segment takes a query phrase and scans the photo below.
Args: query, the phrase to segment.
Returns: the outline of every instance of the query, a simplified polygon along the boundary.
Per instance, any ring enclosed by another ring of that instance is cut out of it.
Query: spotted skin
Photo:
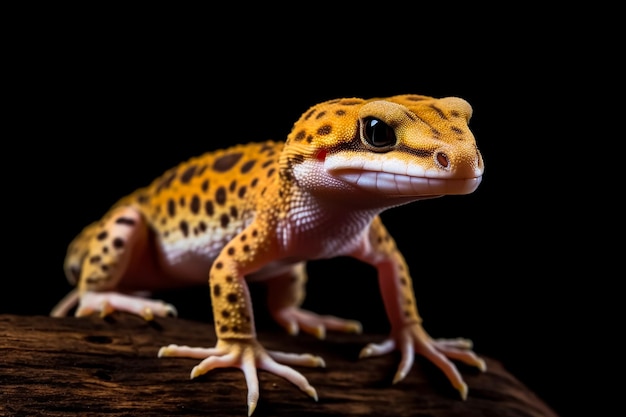
[[[297,370],[277,364],[323,366],[321,358],[305,355],[288,355],[266,351],[256,340],[254,318],[247,281],[255,279],[268,281],[268,303],[273,317],[293,335],[302,330],[323,339],[326,330],[361,331],[360,323],[302,310],[307,261],[346,255],[373,265],[378,271],[381,293],[393,331],[385,343],[367,345],[361,353],[362,358],[400,350],[402,357],[394,382],[401,380],[412,366],[414,352],[425,356],[442,370],[464,399],[468,389],[450,358],[484,369],[484,362],[472,352],[469,340],[434,340],[423,330],[417,309],[408,266],[378,214],[397,205],[444,195],[472,193],[481,181],[484,165],[468,123],[473,110],[465,100],[453,97],[439,99],[415,94],[372,99],[348,98],[332,100],[313,106],[299,118],[285,142],[270,141],[238,145],[193,158],[166,172],[149,185],[123,198],[99,221],[87,226],[69,246],[65,264],[67,278],[77,285],[79,302],[76,315],[122,310],[150,318],[175,311],[172,306],[152,300],[141,301],[132,291],[153,290],[209,282],[218,344],[213,348],[192,348],[174,345],[161,348],[159,356],[188,356],[204,359],[191,371],[194,377],[217,367],[240,367],[246,375],[250,415],[258,402],[258,383],[253,376],[256,367],[280,374],[317,400],[317,393]],[[67,311],[67,305],[52,312],[59,316]]]

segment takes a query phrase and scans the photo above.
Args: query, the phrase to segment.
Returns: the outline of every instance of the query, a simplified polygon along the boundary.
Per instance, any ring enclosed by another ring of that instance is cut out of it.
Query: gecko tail
[[[78,304],[79,296],[79,292],[77,288],[74,288],[58,302],[51,311],[50,314],[51,317],[64,317],[68,315],[69,311],[73,308]]]

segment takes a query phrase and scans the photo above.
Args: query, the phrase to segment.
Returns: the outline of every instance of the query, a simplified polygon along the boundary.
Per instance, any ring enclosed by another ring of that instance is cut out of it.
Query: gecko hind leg
[[[341,318],[330,315],[320,315],[300,308],[305,296],[305,285],[307,278],[305,263],[297,264],[287,273],[268,280],[268,305],[272,316],[277,323],[286,329],[289,334],[294,335],[298,334],[300,329],[320,339],[324,339],[327,330],[351,333],[362,333],[362,326],[360,322]]]
[[[124,311],[150,320],[157,316],[176,315],[176,309],[171,305],[159,300],[146,299],[133,289],[144,290],[140,284],[158,279],[159,273],[149,256],[149,234],[148,227],[139,211],[131,206],[119,206],[111,211],[102,221],[89,226],[73,241],[68,250],[74,256],[69,256],[65,267],[69,280],[78,279],[78,306],[74,315],[79,317],[98,312],[103,317],[115,311]],[[133,291],[119,291],[122,284],[130,287]],[[60,313],[59,309],[54,310]]]

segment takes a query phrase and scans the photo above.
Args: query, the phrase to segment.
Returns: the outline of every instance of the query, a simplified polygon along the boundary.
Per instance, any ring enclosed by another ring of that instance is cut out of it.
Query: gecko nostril
[[[448,168],[449,166],[449,160],[447,155],[443,152],[437,152],[435,156],[435,158],[437,162],[440,166],[444,168]]]

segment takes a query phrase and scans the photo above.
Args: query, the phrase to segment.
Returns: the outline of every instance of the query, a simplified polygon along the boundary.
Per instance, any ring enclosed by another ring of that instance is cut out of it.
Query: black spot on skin
[[[233,180],[229,186],[229,191],[233,193],[236,188],[237,184],[236,180]]]
[[[219,270],[219,268],[220,270],[223,266],[222,262],[218,262],[215,264],[215,268]]]
[[[197,176],[201,176],[207,168],[208,167],[205,163],[197,172],[196,174]]]
[[[215,194],[216,203],[220,205],[224,205],[226,201],[226,192],[225,188],[221,186],[221,187],[218,188]]]
[[[209,200],[205,202],[205,211],[208,216],[212,216],[214,213],[214,206],[212,201],[210,200]]]
[[[201,221],[198,226],[200,231],[203,232],[204,232],[208,229],[207,228],[206,224],[202,221]]]
[[[226,279],[227,283],[232,283],[233,281],[233,277],[231,276],[227,276]]]
[[[96,256],[92,256],[89,260],[90,263],[93,264],[97,263],[101,261],[101,257],[98,255],[94,255]]]
[[[233,218],[237,218],[238,214],[238,211],[236,207],[235,206],[231,206],[230,210],[230,214]]]
[[[440,109],[434,105],[431,105],[430,108],[432,108],[442,119],[447,120],[447,118],[444,112]]]
[[[240,330],[238,326],[233,326],[232,331],[236,333],[238,333]]]
[[[249,160],[242,165],[240,171],[243,175],[244,174],[248,172],[252,169],[256,162],[256,160]]]
[[[219,297],[221,294],[221,288],[219,284],[216,284],[213,288],[213,294],[215,297]]]
[[[226,310],[223,310],[221,313],[222,317],[225,318],[229,318],[230,316],[230,312]]]
[[[189,226],[187,222],[183,220],[182,220],[179,225],[180,228],[183,234],[183,236],[187,237],[189,232]]]
[[[243,198],[245,196],[247,188],[245,187],[247,186],[243,186],[239,188],[238,192],[238,196],[239,198]]]
[[[303,155],[294,155],[288,160],[293,164],[298,164],[304,162],[305,158]]]
[[[99,241],[106,239],[108,235],[107,231],[102,231],[96,236],[97,240],[101,240]]]
[[[346,112],[345,111],[340,109],[341,110],[338,110],[334,113],[338,116],[342,116],[346,114]]]
[[[452,125],[451,130],[454,132],[458,134],[463,134],[463,130],[461,130],[461,129],[454,126],[453,127]]]
[[[313,141],[313,137],[314,136],[310,135],[308,136],[307,137],[307,143],[311,143]]]
[[[109,250],[108,246],[104,246],[102,249],[102,252],[106,254],[106,252],[107,254]]]
[[[115,223],[118,224],[130,225],[129,226],[135,225],[135,220],[130,218],[123,217],[119,217],[121,218],[116,219]]]
[[[256,229],[252,231],[252,235],[253,237],[257,237],[258,236],[258,232]]]
[[[282,178],[288,181],[289,181],[293,180],[293,176],[292,176],[291,172],[287,171],[280,171],[279,174],[281,177]]]
[[[267,176],[270,177],[275,173],[275,168],[272,168],[268,170]]]
[[[240,151],[235,153],[227,154],[222,156],[214,161],[213,166],[213,170],[219,172],[223,172],[227,171],[233,167],[240,159],[244,155]]]
[[[174,217],[176,212],[176,204],[173,199],[170,198],[168,201],[168,205],[167,207],[169,216],[172,217]]]
[[[306,136],[306,132],[304,130],[301,130],[295,135],[294,139],[295,141],[299,141],[303,140]]]
[[[117,249],[120,249],[124,247],[124,240],[118,237],[114,239],[112,243],[113,243],[113,247]]]
[[[305,115],[304,120],[308,120],[313,114],[315,114],[316,109],[313,109]]]
[[[274,162],[274,160],[268,160],[262,164],[262,168],[265,168],[273,164]]]
[[[247,237],[248,236],[244,234],[242,236],[241,234],[240,240],[243,241],[241,242],[246,241]]]
[[[200,209],[200,197],[199,199],[198,195],[193,195],[193,196],[190,203],[190,209],[193,214],[198,214]]]
[[[185,207],[185,197],[183,196],[181,196],[179,200],[179,203],[181,207]]]
[[[401,279],[400,277],[400,282],[402,286],[406,286],[407,285],[407,281],[403,276]]]
[[[223,324],[220,328],[220,332],[222,332],[223,333],[228,331],[229,330],[228,326],[224,325]]]
[[[319,119],[323,117],[326,113],[325,111],[321,111],[323,112],[318,113],[316,117],[316,119]]]
[[[331,133],[332,131],[332,126],[327,124],[322,126],[317,129],[317,134],[320,135],[327,135]]]
[[[228,215],[226,214],[222,214],[220,217],[220,223],[222,227],[222,228],[226,228],[228,225],[230,221],[230,219]]]
[[[171,171],[173,172],[167,173],[162,177],[161,182],[157,185],[156,192],[157,193],[158,193],[164,189],[165,189],[169,188],[172,182],[176,177],[177,173],[176,171]]]
[[[202,191],[205,192],[208,190],[209,186],[209,180],[207,179],[202,182],[201,187]]]
[[[257,185],[258,181],[258,178],[254,178],[251,183],[251,187],[253,188]]]
[[[232,247],[229,247],[227,251],[228,255],[232,255],[230,256],[234,255],[235,251],[236,250]]]
[[[249,252],[250,248],[249,245],[244,245],[243,247],[243,251],[245,252]]]
[[[236,303],[238,301],[238,297],[237,294],[233,293],[229,293],[226,298],[227,298],[227,301],[232,304]]]
[[[189,182],[194,175],[197,168],[197,166],[195,165],[191,165],[182,173],[180,179],[181,183],[185,184]]]
[[[107,272],[109,270],[109,266],[105,264],[101,265],[101,267],[102,271]]]

